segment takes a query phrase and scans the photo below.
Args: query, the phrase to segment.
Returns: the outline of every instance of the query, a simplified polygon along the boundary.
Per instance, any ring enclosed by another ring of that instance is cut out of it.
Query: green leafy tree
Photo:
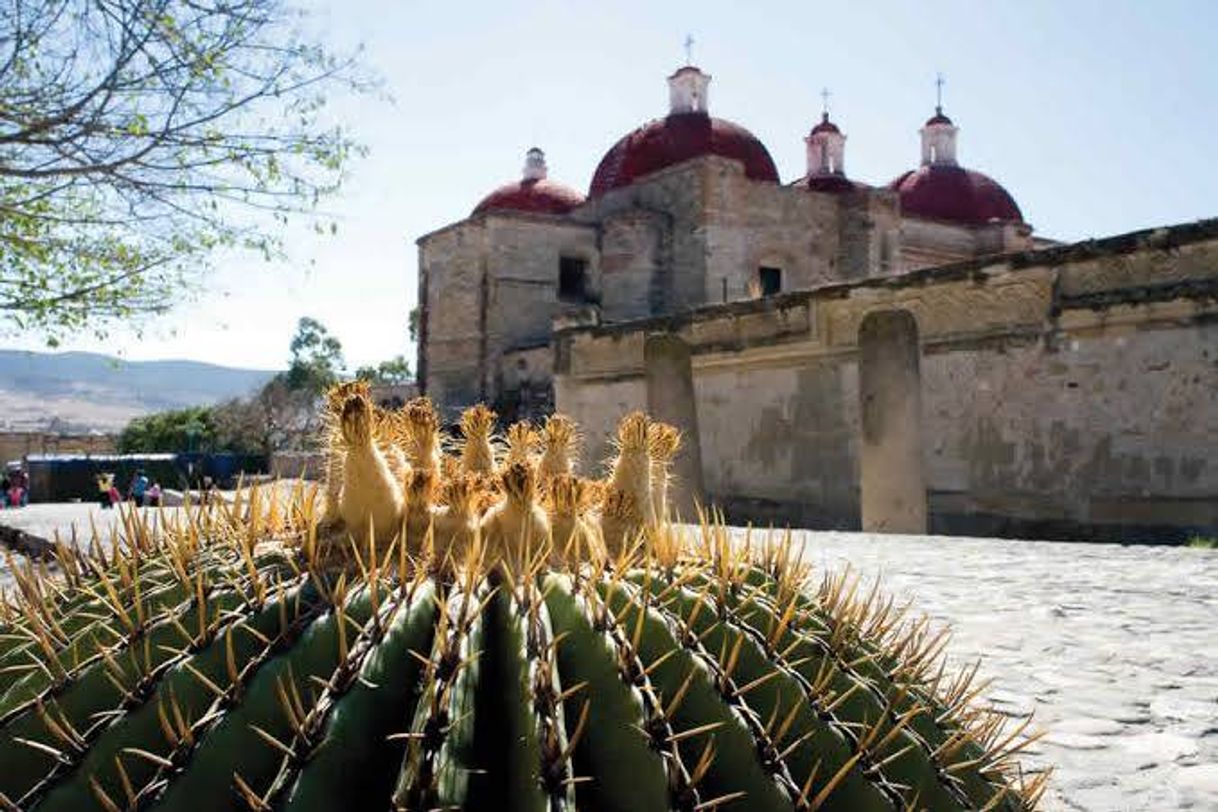
[[[320,394],[339,380],[344,364],[341,342],[330,334],[325,326],[312,317],[302,317],[298,323],[296,332],[290,343],[291,358],[285,381],[291,390]]]
[[[134,419],[121,432],[117,441],[118,452],[126,454],[137,453],[155,453],[206,452],[225,449],[217,449],[217,433],[212,411],[209,407],[191,407],[183,409],[157,413]]]
[[[399,355],[394,358],[380,363],[376,366],[366,366],[358,368],[355,373],[356,378],[378,384],[400,384],[409,382],[411,375],[410,365],[403,355]]]
[[[111,321],[165,311],[204,278],[214,251],[245,248],[269,257],[282,255],[282,227],[292,215],[314,212],[319,199],[337,188],[350,158],[360,150],[345,130],[326,122],[326,94],[337,89],[368,90],[350,57],[338,58],[296,33],[300,16],[278,0],[8,0],[0,5],[0,313],[0,330],[41,330],[53,344],[58,336],[87,328],[101,335]]]

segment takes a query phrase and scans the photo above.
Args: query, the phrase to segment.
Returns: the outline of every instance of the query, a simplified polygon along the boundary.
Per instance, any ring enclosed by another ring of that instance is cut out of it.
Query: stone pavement
[[[805,561],[835,570],[850,565],[866,580],[879,576],[885,591],[915,600],[914,607],[955,630],[948,650],[957,665],[981,657],[981,675],[995,679],[986,699],[1016,719],[1031,713],[1048,732],[1028,760],[1032,766],[1057,765],[1045,805],[1050,809],[1107,812],[1134,810],[1218,809],[1218,552],[1181,548],[819,532],[805,534]]]
[[[981,658],[981,676],[995,679],[985,699],[1015,719],[1031,714],[1050,732],[1026,759],[1032,768],[1057,765],[1045,806],[1053,810],[1218,810],[1218,551],[1177,548],[915,536],[805,532],[805,560],[820,568],[852,567],[867,582],[878,576],[886,592],[914,600],[914,608],[955,629],[949,652],[957,666]],[[0,523],[45,536],[74,523],[87,529],[91,512],[108,524],[113,515],[89,505],[32,505],[24,510],[0,512]]]

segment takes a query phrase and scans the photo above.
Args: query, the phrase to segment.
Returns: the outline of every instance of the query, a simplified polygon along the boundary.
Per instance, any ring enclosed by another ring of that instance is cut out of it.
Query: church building
[[[995,385],[1045,384],[1054,376],[1082,378],[1060,354],[1075,340],[1062,333],[1072,266],[1108,253],[1127,256],[1111,290],[1102,282],[1084,284],[1081,293],[1108,293],[1200,277],[1215,285],[1214,263],[1199,271],[1177,251],[1168,274],[1147,280],[1133,270],[1151,249],[1135,234],[1113,239],[1112,245],[1067,246],[1036,236],[1015,199],[999,182],[957,160],[959,129],[939,104],[921,128],[917,165],[880,188],[850,178],[845,163],[846,135],[826,110],[805,135],[806,173],[784,182],[765,145],[740,124],[710,114],[710,75],[688,64],[668,77],[668,113],[627,132],[602,157],[585,193],[551,178],[542,149],[528,150],[521,177],[488,193],[466,218],[419,238],[418,374],[420,386],[451,420],[472,402],[488,402],[507,420],[539,417],[558,407],[590,426],[589,459],[601,451],[615,416],[634,406],[664,412],[686,430],[687,452],[682,470],[691,495],[725,505],[735,519],[788,521],[817,526],[1016,532],[1087,534],[1133,527],[1205,527],[1218,524],[1218,462],[1189,463],[1198,449],[1218,450],[1218,425],[1172,438],[1179,451],[1155,450],[1143,433],[1160,415],[1110,406],[1144,435],[1141,446],[1122,452],[1107,416],[1071,435],[1071,423],[984,397]],[[1157,506],[1103,517],[1083,485],[1043,471],[1063,440],[1085,457],[1107,442],[1108,456],[1132,453],[1141,463],[1121,459],[1095,479],[1109,503],[1137,490],[1141,502],[1169,485],[1160,475],[1212,501],[1208,510],[1192,504],[1184,520]],[[1190,405],[1218,415],[1217,361],[1192,356],[1216,328],[1202,317],[1181,326],[1189,340],[1176,344],[1210,388],[1176,392]],[[1216,229],[1189,227],[1190,245],[1213,252]],[[1162,294],[1196,312],[1195,286]],[[892,439],[897,424],[914,439]],[[928,390],[927,375],[947,375]],[[1017,347],[1034,354],[1016,363]],[[1109,399],[1134,399],[1133,388]]]

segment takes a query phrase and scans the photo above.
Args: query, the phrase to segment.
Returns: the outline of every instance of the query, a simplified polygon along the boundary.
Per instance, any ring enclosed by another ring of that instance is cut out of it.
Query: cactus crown
[[[452,461],[411,471],[400,524],[392,528],[342,514],[344,505],[373,505],[396,486],[388,467],[366,464],[394,440],[379,435],[361,452],[345,447],[342,495],[357,483],[371,492],[332,508],[322,503],[336,484],[240,489],[233,503],[154,514],[126,513],[109,546],[94,536],[88,553],[62,543],[55,561],[14,566],[18,588],[0,604],[0,806],[41,810],[435,808],[562,810],[1033,809],[1044,790],[1046,775],[1025,776],[1014,759],[1030,739],[973,703],[972,673],[949,679],[941,665],[945,636],[846,574],[812,579],[790,534],[733,534],[711,515],[694,528],[672,525],[662,516],[641,524],[634,483],[592,483],[569,474],[553,477],[538,500],[536,463],[525,459],[500,467],[496,484]],[[632,414],[623,426],[621,455],[650,449],[647,418]],[[349,390],[327,407],[338,415],[372,415],[364,393]],[[406,518],[415,494],[433,519],[420,534]],[[627,521],[615,549],[602,528]],[[560,518],[569,536],[558,552]]]

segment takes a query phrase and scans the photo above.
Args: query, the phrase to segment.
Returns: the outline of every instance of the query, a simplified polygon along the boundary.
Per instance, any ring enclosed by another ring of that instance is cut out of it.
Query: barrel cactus
[[[360,386],[347,385],[327,399],[329,457],[325,484],[245,490],[234,503],[125,517],[110,545],[60,549],[57,561],[16,567],[18,587],[0,606],[0,806],[35,810],[218,809],[758,810],[1029,809],[1038,803],[1045,775],[1023,776],[1014,757],[1029,738],[975,705],[969,675],[949,680],[942,667],[942,638],[877,594],[859,595],[857,579],[830,575],[813,584],[788,534],[739,537],[709,515],[693,526],[671,523],[664,493],[678,433],[637,413],[622,420],[612,469],[602,482],[575,475],[576,429],[568,419],[512,428],[509,444],[494,436],[494,415],[480,406],[465,416],[466,445],[445,439],[431,404],[416,400],[399,413],[380,413]]]

